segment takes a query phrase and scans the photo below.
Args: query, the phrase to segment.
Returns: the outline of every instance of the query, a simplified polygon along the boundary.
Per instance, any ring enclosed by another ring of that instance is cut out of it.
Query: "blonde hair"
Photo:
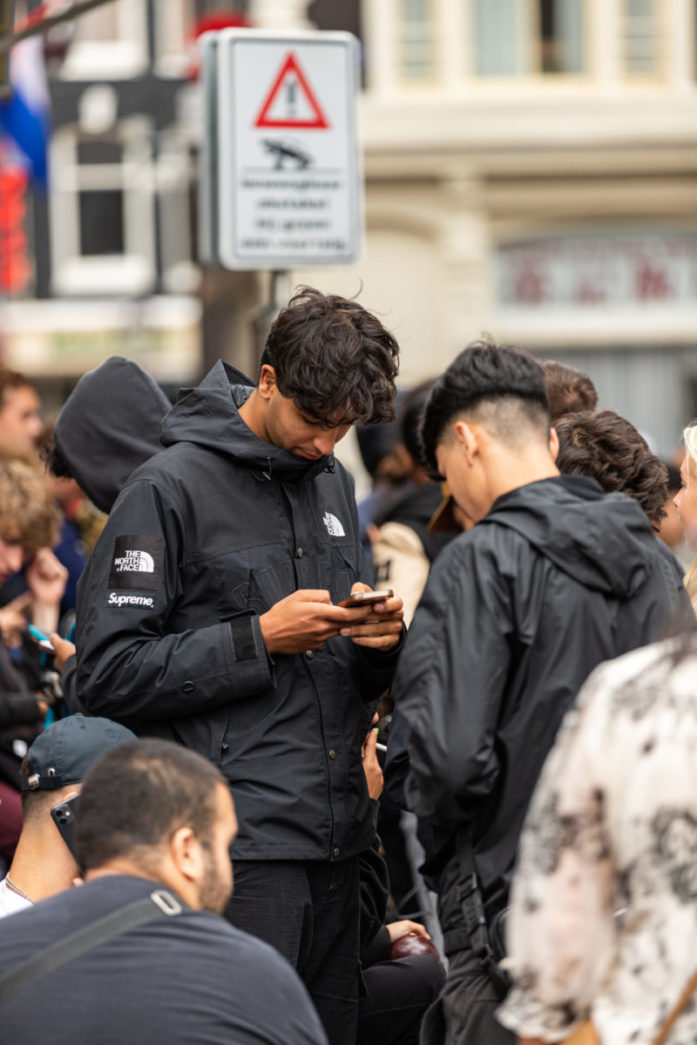
[[[50,547],[56,543],[59,525],[59,516],[48,479],[41,469],[36,458],[0,444],[0,538],[19,542],[26,551],[34,551],[44,547]]]

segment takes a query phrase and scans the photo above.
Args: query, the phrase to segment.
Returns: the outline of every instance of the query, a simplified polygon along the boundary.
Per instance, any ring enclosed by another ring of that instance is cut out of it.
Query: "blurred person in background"
[[[63,476],[59,477],[49,470],[48,478],[60,517],[60,528],[58,541],[53,550],[56,557],[67,570],[67,577],[65,589],[60,608],[61,630],[66,634],[72,619],[66,621],[66,614],[75,615],[77,583],[86,565],[88,550],[82,534],[82,530],[78,520],[87,503],[83,493],[73,478]],[[44,459],[46,447],[53,439],[53,426],[48,426],[43,430],[39,443],[39,454]]]
[[[498,1017],[527,1044],[562,1041],[590,1015],[599,1041],[611,1045],[652,1045],[697,967],[697,725],[697,639],[693,633],[632,652],[597,669],[584,686],[575,709],[568,714],[536,787],[522,835],[507,930],[512,987]],[[668,1045],[687,1045],[697,1040],[697,1006],[692,998],[665,1039]]]
[[[666,514],[665,503],[668,498],[667,469],[661,460],[652,452],[643,436],[629,421],[609,409],[592,413],[586,412],[567,414],[555,423],[559,446],[556,463],[561,473],[567,475],[583,475],[595,479],[607,493],[615,491],[627,494],[639,503],[657,536]],[[683,590],[681,564],[663,541],[658,541],[658,547],[670,572],[668,580],[681,616],[685,615],[685,624],[692,623],[692,617]]]
[[[583,411],[593,411],[597,408],[598,395],[593,382],[587,374],[569,365],[550,360],[538,360],[543,369],[549,400],[552,425],[565,414]]]
[[[29,618],[46,634],[56,629],[66,573],[49,550],[57,531],[58,518],[51,492],[45,477],[30,457],[18,457],[16,450],[0,448],[0,584],[23,567],[28,591],[0,610],[0,785],[3,800],[0,809],[0,859],[9,860],[13,854],[21,825],[19,802],[19,766],[30,742],[41,728],[47,708],[47,697],[42,691],[42,654],[27,632]]]
[[[35,450],[43,429],[43,424],[40,414],[40,400],[36,389],[29,379],[20,373],[0,366],[0,442],[23,452]]]
[[[658,536],[670,549],[681,564],[683,569],[687,569],[691,560],[691,556],[685,542],[684,528],[675,504],[675,497],[682,487],[682,480],[679,466],[671,461],[663,459],[667,474],[667,497],[663,507],[666,516],[661,520],[658,532]]]
[[[390,587],[398,591],[403,600],[405,624],[410,623],[426,582],[431,564],[440,550],[455,533],[431,532],[427,526],[442,499],[440,486],[430,478],[421,461],[419,429],[424,408],[434,381],[430,379],[408,392],[403,400],[399,417],[399,439],[393,452],[401,464],[403,482],[376,514],[374,520],[375,528],[371,534],[376,587],[381,588]]]
[[[359,999],[358,1031],[356,1045],[417,1045],[421,1023],[425,1012],[438,995],[445,981],[445,972],[436,949],[423,925],[413,920],[387,916],[391,893],[391,880],[381,849],[381,839],[378,833],[373,843],[360,857],[360,961],[364,989]],[[383,776],[376,749],[378,731],[374,728],[369,731],[363,746],[363,767],[372,804],[377,807],[383,791]]]
[[[22,829],[13,859],[5,877],[0,883],[0,918],[14,913],[72,886],[79,873],[75,857],[51,816],[52,807],[80,793],[84,776],[99,756],[117,744],[136,739],[134,734],[125,727],[102,718],[90,718],[77,714],[55,722],[40,733],[31,746],[20,768],[21,786]]]
[[[680,469],[682,485],[674,498],[674,503],[683,526],[686,544],[692,554],[697,556],[697,421],[684,428],[683,439],[685,454]],[[697,558],[693,558],[685,576],[685,585],[693,604],[697,611]]]
[[[441,549],[459,532],[457,524],[432,532],[429,523],[441,503],[442,493],[439,484],[432,481],[422,464],[419,431],[423,411],[434,380],[427,380],[403,395],[398,415],[399,436],[391,453],[404,480],[388,493],[384,491],[382,507],[377,510],[370,532],[376,587],[397,590],[403,599],[405,624],[409,625],[426,583],[432,563]],[[409,843],[404,833],[415,834],[414,814],[402,811],[386,793],[379,805],[378,829],[383,845],[395,904],[399,912],[420,914],[417,860],[408,858],[416,839]],[[381,702],[380,717],[384,724],[393,709],[393,697],[388,693]]]
[[[372,537],[375,531],[375,517],[405,484],[404,463],[398,451],[399,437],[399,426],[396,418],[387,423],[356,426],[356,440],[363,465],[371,480],[371,490],[357,501],[359,535],[368,564],[372,566]],[[403,394],[399,390],[395,396],[395,411],[399,410]]]

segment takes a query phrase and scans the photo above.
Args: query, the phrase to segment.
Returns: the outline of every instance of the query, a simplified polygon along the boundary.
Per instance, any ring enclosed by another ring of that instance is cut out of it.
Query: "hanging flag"
[[[45,189],[47,182],[47,152],[50,129],[50,117],[49,96],[43,54],[43,41],[39,36],[20,41],[11,51],[10,72],[12,95],[8,101],[0,102],[0,132],[13,142],[34,183]]]

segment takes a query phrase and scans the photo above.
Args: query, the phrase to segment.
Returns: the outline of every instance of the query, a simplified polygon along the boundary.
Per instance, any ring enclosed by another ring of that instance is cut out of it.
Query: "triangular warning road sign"
[[[293,52],[289,52],[285,59],[254,124],[257,128],[303,128],[326,129],[330,126]]]

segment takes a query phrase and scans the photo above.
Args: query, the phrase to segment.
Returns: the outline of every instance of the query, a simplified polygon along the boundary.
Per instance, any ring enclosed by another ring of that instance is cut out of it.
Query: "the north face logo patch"
[[[339,537],[345,536],[345,530],[340,520],[336,516],[326,511],[322,519],[330,536]]]
[[[108,583],[109,589],[136,589],[153,590],[157,588],[160,570],[163,542],[159,535],[131,535],[116,536]]]
[[[153,573],[155,568],[154,557],[144,550],[127,549],[122,556],[113,558],[113,568],[118,572],[142,572]]]

